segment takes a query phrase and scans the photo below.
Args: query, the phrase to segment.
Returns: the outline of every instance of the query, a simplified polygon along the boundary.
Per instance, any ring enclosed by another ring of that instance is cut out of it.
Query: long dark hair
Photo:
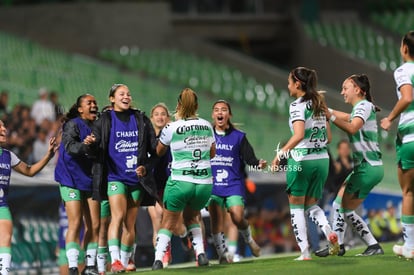
[[[66,122],[69,121],[69,120],[80,116],[78,109],[80,106],[83,99],[88,96],[92,96],[91,94],[87,93],[86,93],[79,96],[76,101],[62,119],[62,122]]]
[[[381,111],[381,108],[377,106],[374,102],[373,98],[370,91],[370,83],[368,78],[367,75],[363,74],[358,75],[356,74],[355,74],[348,77],[355,85],[361,89],[363,97],[364,95],[366,99],[366,100],[372,103],[375,107],[375,111],[377,112]]]
[[[213,111],[215,106],[216,105],[219,103],[222,103],[226,105],[229,111],[229,114],[232,115],[232,112],[230,104],[225,100],[221,99],[217,100],[212,106]],[[231,128],[235,128],[233,124],[230,120],[229,118],[228,123],[230,127]],[[215,126],[214,124],[213,126]]]
[[[311,100],[312,104],[312,108],[315,116],[320,116],[324,114],[323,109],[323,98],[317,91],[317,75],[315,70],[309,69],[305,67],[297,67],[290,72],[290,76],[293,82],[300,82],[300,89],[306,93],[303,97],[303,100]]]
[[[409,56],[414,57],[414,31],[410,31],[404,35],[402,39],[403,46],[404,45],[406,45],[408,49],[408,52]]]

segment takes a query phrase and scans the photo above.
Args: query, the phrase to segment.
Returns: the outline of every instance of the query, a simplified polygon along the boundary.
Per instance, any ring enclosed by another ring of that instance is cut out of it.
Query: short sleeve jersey
[[[192,119],[184,119],[173,122],[163,128],[160,138],[161,143],[170,147],[172,157],[171,172],[170,176],[172,180],[191,182],[197,184],[212,184],[212,174],[210,160],[210,148],[215,141],[211,124],[206,120],[199,118]]]
[[[305,122],[305,130],[304,137],[290,153],[291,157],[297,161],[306,160],[322,159],[329,158],[326,147],[328,139],[327,137],[326,118],[324,113],[317,117],[313,113],[311,100],[306,101],[301,97],[290,104],[289,113],[289,124],[292,134],[293,132],[293,123],[299,120]]]
[[[398,134],[402,139],[402,143],[406,143],[414,141],[414,101],[400,114],[400,118],[398,126]],[[414,91],[413,87],[414,79],[414,62],[406,62],[394,71],[394,75],[395,83],[396,81],[397,95],[400,100],[401,96],[400,88],[404,85],[411,85],[412,92],[414,97]]]
[[[350,120],[357,117],[361,118],[364,122],[363,127],[357,132],[353,135],[349,135],[349,139],[353,150],[353,159],[354,165],[359,165],[364,159],[373,166],[382,165],[381,154],[379,147],[378,138],[378,132],[376,116],[375,107],[372,103],[366,100],[361,100],[354,106],[352,111]]]

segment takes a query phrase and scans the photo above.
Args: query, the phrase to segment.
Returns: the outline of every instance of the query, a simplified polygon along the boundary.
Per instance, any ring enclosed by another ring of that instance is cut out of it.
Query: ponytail
[[[315,70],[309,69],[305,67],[298,67],[292,70],[290,74],[293,81],[296,82],[296,81],[300,83],[300,89],[306,93],[303,97],[303,100],[311,100],[312,104],[312,108],[315,116],[318,117],[324,114],[323,108],[324,104],[323,98],[317,91],[317,75]]]
[[[196,116],[196,112],[198,108],[198,99],[196,94],[193,90],[189,88],[184,88],[181,92],[178,98],[178,102],[179,104],[177,108],[177,114],[178,118],[184,119]]]

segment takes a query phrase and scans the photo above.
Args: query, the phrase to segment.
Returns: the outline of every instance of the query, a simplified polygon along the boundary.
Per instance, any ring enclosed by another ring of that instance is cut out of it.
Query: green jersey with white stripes
[[[402,143],[406,143],[414,141],[414,101],[400,114],[400,118],[398,126],[398,135],[402,138]],[[406,62],[394,71],[394,75],[395,83],[396,81],[398,99],[402,98],[401,97],[400,87],[407,84],[411,86],[412,92],[414,97],[413,83],[414,83],[414,62]]]
[[[300,120],[305,122],[305,133],[303,138],[290,153],[291,157],[296,161],[320,159],[329,158],[326,146],[328,142],[326,124],[326,117],[323,113],[319,117],[315,117],[313,112],[311,100],[304,101],[302,96],[290,104],[289,113],[290,115],[289,120],[289,124],[292,134],[293,132],[293,122]]]
[[[172,180],[183,181],[199,184],[212,184],[212,174],[210,162],[210,148],[215,141],[212,126],[208,121],[200,118],[194,118],[192,119],[182,119],[171,123],[163,128],[160,138],[160,142],[165,145],[170,146],[170,150],[172,155],[171,172],[170,176]]]
[[[370,165],[375,166],[382,165],[381,153],[379,148],[378,139],[378,132],[376,116],[375,106],[370,102],[366,100],[362,100],[355,104],[351,113],[350,121],[356,117],[358,117],[362,119],[364,123],[361,129],[353,135],[349,135],[349,139],[352,147],[353,153],[353,160],[355,166],[359,165],[363,160],[367,161]]]

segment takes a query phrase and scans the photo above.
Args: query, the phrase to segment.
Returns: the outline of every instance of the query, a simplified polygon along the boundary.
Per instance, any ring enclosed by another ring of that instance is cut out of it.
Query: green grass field
[[[229,265],[220,265],[215,261],[211,261],[209,267],[195,267],[195,263],[190,263],[177,265],[173,265],[163,270],[157,271],[151,271],[147,268],[132,274],[150,274],[154,275],[161,274],[227,274],[238,274],[236,275],[248,274],[330,274],[334,275],[339,274],[366,274],[412,274],[414,267],[414,262],[401,258],[396,257],[392,252],[392,243],[382,244],[386,255],[373,256],[371,257],[359,257],[354,255],[361,253],[365,248],[350,249],[344,257],[333,256],[325,258],[319,258],[314,255],[311,261],[293,261],[300,253],[290,254],[282,254],[253,258],[245,259],[238,263],[234,263]]]

